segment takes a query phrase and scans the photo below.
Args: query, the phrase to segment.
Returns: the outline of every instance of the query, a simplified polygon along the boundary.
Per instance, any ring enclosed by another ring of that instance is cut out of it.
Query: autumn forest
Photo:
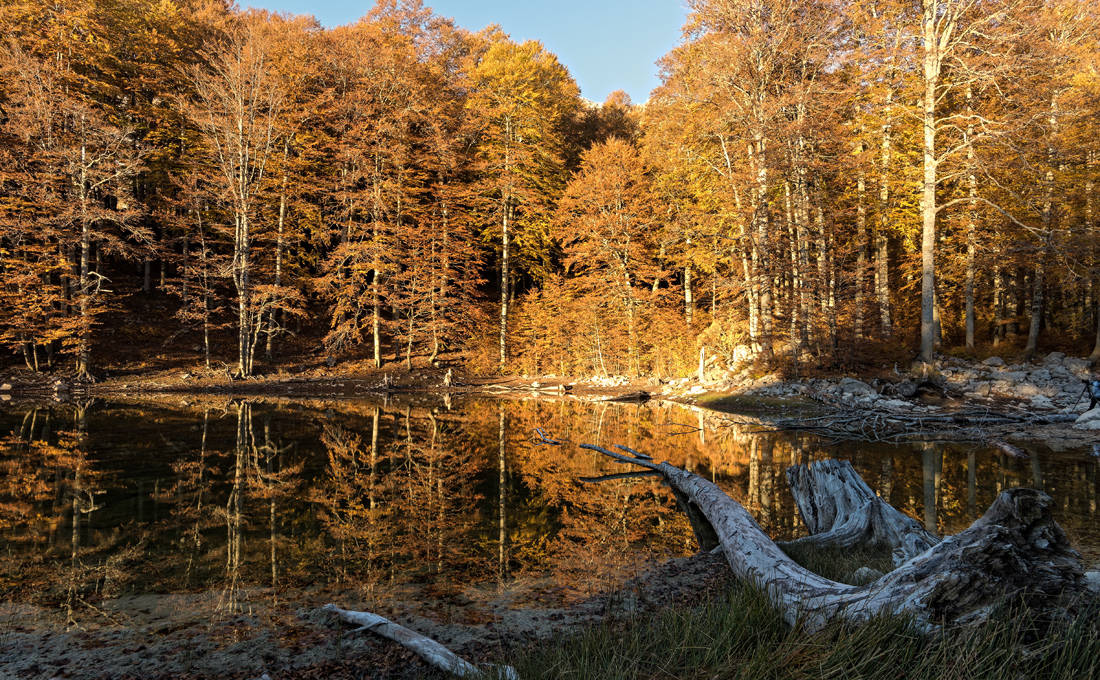
[[[692,374],[702,345],[725,360],[830,367],[860,357],[931,362],[935,352],[1032,354],[1053,349],[1100,355],[1100,10],[1089,0],[690,0],[681,43],[659,62],[663,83],[641,104],[618,92],[599,105],[584,99],[567,69],[538,42],[516,42],[494,26],[472,33],[415,0],[381,0],[357,23],[326,30],[312,18],[240,9],[223,0],[2,0],[0,9],[0,333],[5,359],[35,372],[63,369],[89,379],[131,350],[112,335],[123,326],[148,328],[148,345],[247,377],[307,356],[412,364],[457,354],[474,371],[538,374],[663,376]]]

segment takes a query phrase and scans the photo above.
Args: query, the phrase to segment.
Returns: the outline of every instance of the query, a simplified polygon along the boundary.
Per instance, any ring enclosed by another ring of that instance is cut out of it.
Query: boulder
[[[986,359],[982,362],[984,365],[994,367],[1001,367],[1005,366],[1005,361],[999,357],[994,356]]]
[[[1031,397],[1030,403],[1033,408],[1044,409],[1053,409],[1054,405],[1051,399],[1043,395],[1036,395]]]
[[[1049,382],[1052,377],[1051,371],[1045,368],[1032,371],[1029,375],[1029,379],[1031,382],[1038,383]]]
[[[1017,397],[1023,399],[1029,399],[1040,394],[1039,388],[1035,385],[1031,383],[1022,383],[1020,384],[1015,384],[1011,390],[1010,393]]]
[[[975,383],[971,391],[977,393],[978,396],[987,397],[993,392],[993,385],[990,383]]]
[[[870,396],[877,395],[877,391],[869,385],[863,382],[853,378],[844,378],[839,384],[840,391],[857,396]]]
[[[735,364],[739,364],[751,361],[753,354],[751,347],[747,345],[738,345],[733,348],[730,358],[731,363]]]
[[[1054,366],[1062,364],[1066,357],[1065,353],[1059,352],[1052,352],[1043,359],[1043,364],[1047,366]]]
[[[1087,359],[1075,358],[1068,358],[1063,361],[1063,366],[1075,376],[1080,378],[1085,376],[1088,372],[1090,367],[1090,363]]]
[[[1081,430],[1100,430],[1100,406],[1081,415],[1074,423],[1074,428]]]
[[[1050,369],[1049,373],[1053,379],[1062,380],[1072,380],[1077,378],[1065,365],[1059,365]]]
[[[918,388],[915,382],[909,381],[902,381],[904,382],[897,383],[894,388],[894,392],[896,395],[905,399],[910,399],[916,395]]]

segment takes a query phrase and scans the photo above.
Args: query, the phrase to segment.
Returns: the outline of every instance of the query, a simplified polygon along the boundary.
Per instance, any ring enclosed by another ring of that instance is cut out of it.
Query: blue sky
[[[656,61],[678,43],[685,13],[682,0],[424,0],[439,14],[454,18],[459,25],[474,30],[496,22],[516,40],[538,39],[567,66],[587,99],[602,102],[613,90],[624,89],[637,104],[643,102],[658,83]],[[367,12],[374,3],[370,0],[239,0],[241,5],[315,16],[326,28],[352,22]]]

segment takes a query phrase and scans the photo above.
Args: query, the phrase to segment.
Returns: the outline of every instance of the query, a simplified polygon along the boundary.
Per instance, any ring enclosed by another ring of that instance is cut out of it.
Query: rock
[[[1064,380],[1071,380],[1076,378],[1072,372],[1063,365],[1052,367],[1049,372],[1053,379]]]
[[[973,384],[972,393],[973,393],[980,397],[989,397],[992,392],[992,384],[988,382],[984,382],[980,383]]]
[[[865,585],[873,582],[884,576],[883,572],[866,566],[858,568],[852,575],[851,579],[854,584],[861,585]]]
[[[1054,405],[1050,398],[1043,395],[1036,395],[1031,397],[1030,403],[1033,408],[1046,409],[1053,409]]]
[[[1081,430],[1100,430],[1100,406],[1081,415],[1075,422],[1073,428]]]
[[[1043,364],[1047,366],[1054,366],[1062,364],[1066,357],[1065,353],[1059,352],[1052,352],[1043,359]]]
[[[1088,373],[1090,366],[1089,360],[1077,358],[1068,358],[1064,360],[1062,365],[1076,377],[1083,378]]]
[[[1089,571],[1084,574],[1086,587],[1095,594],[1100,594],[1100,571]]]
[[[1017,397],[1023,399],[1030,399],[1030,398],[1040,394],[1039,388],[1035,385],[1031,383],[1015,384],[1010,392]]]
[[[740,364],[748,362],[752,359],[752,350],[750,346],[746,345],[737,345],[732,350],[730,358],[730,362],[734,364]]]
[[[1050,371],[1044,368],[1033,371],[1029,374],[1029,380],[1035,383],[1050,382],[1052,375]]]
[[[900,397],[907,399],[914,397],[917,393],[918,387],[913,381],[904,381],[897,384],[894,389],[895,394]]]
[[[840,391],[856,396],[870,396],[877,395],[877,391],[869,385],[856,379],[850,378],[844,378],[839,384]]]
[[[994,356],[988,358],[983,361],[983,365],[994,367],[1001,367],[1005,366],[1005,361],[999,357]]]

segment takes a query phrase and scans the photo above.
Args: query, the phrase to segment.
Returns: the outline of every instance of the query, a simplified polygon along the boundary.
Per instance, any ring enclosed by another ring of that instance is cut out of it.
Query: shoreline
[[[96,383],[78,383],[56,374],[37,374],[18,369],[0,373],[0,403],[61,403],[91,399],[138,401],[177,399],[182,403],[252,399],[261,401],[432,398],[531,398],[621,402],[664,401],[702,409],[706,414],[731,422],[788,429],[792,421],[808,413],[820,418],[857,412],[882,419],[916,420],[922,423],[921,435],[939,434],[958,441],[987,442],[992,439],[1048,444],[1055,450],[1083,446],[1100,440],[1100,416],[1085,424],[1075,422],[1090,403],[1083,391],[1083,379],[1094,377],[1088,360],[1054,352],[1034,364],[1008,364],[995,356],[979,363],[946,357],[937,360],[933,377],[921,380],[896,371],[860,379],[849,375],[789,378],[775,372],[756,376],[749,368],[712,375],[705,382],[694,378],[655,379],[620,376],[576,378],[557,376],[475,376],[440,367],[368,371],[313,368],[297,374],[279,373],[232,381],[224,371],[167,369],[129,373],[117,372]],[[1021,423],[1002,423],[963,432],[945,416],[979,411],[1022,414]],[[1038,420],[1060,420],[1064,422],[1027,422]],[[936,428],[936,419],[947,421]]]

